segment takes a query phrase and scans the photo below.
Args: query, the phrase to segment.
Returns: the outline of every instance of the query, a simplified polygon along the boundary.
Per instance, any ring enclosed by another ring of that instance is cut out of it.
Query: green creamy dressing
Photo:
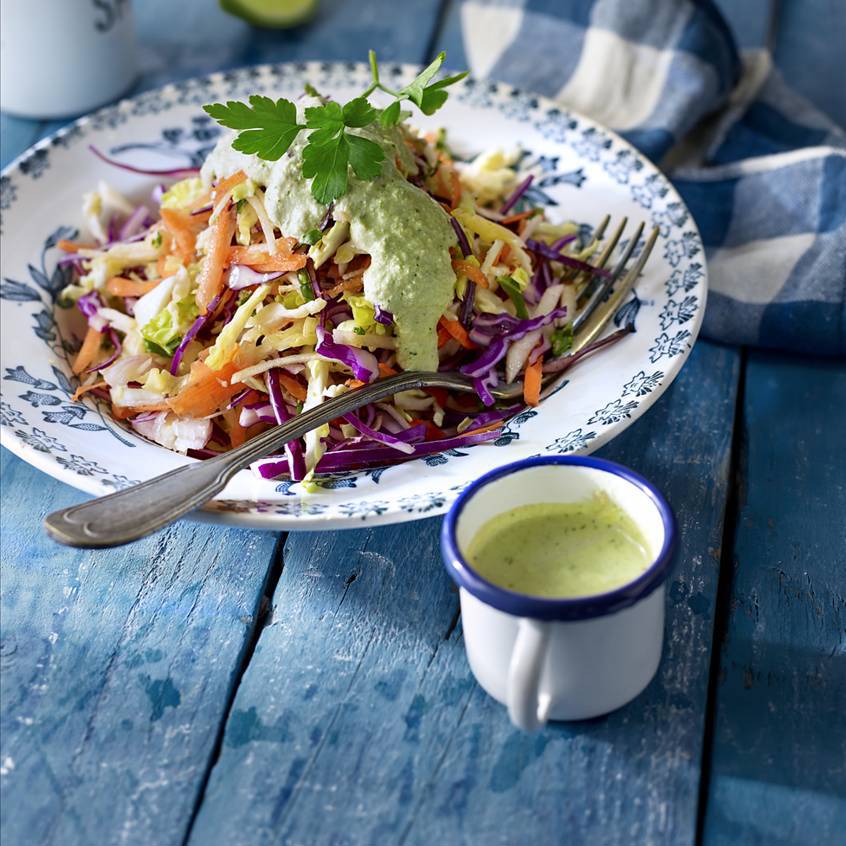
[[[398,362],[404,370],[437,370],[438,362],[436,323],[453,299],[455,279],[449,249],[457,243],[455,233],[441,207],[423,191],[406,180],[404,173],[416,173],[416,166],[397,128],[385,129],[375,126],[353,131],[379,144],[386,153],[381,176],[371,182],[358,179],[350,172],[348,192],[334,203],[334,220],[349,222],[351,244],[371,256],[371,263],[363,277],[365,298],[394,315]],[[311,194],[310,182],[301,176],[302,153],[308,134],[302,131],[283,158],[273,163],[231,149],[232,136],[220,140],[203,165],[202,176],[208,182],[225,177],[241,169],[255,182],[265,187],[265,205],[268,215],[284,235],[299,238],[320,225],[327,211]],[[298,105],[298,120],[304,122],[304,109],[320,102],[306,99]]]
[[[586,500],[569,503],[542,503],[520,506],[497,516],[485,523],[471,541],[465,556],[482,577],[499,586],[519,593],[552,598],[578,597],[606,592],[630,582],[643,573],[651,562],[648,546],[639,529],[627,514],[605,494],[601,492]]]

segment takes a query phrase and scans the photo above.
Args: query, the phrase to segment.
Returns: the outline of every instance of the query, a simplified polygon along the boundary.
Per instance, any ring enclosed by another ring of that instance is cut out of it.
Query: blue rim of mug
[[[581,620],[610,614],[626,608],[648,595],[665,581],[672,565],[677,535],[676,520],[669,504],[657,488],[631,469],[604,459],[580,456],[540,456],[519,461],[487,473],[471,484],[453,504],[442,525],[441,546],[446,569],[455,583],[486,604],[511,615],[546,620]],[[457,525],[465,506],[481,489],[510,475],[541,466],[585,467],[620,477],[643,492],[656,508],[662,521],[664,536],[661,550],[647,569],[636,579],[608,592],[573,598],[548,598],[519,593],[501,587],[485,579],[474,570],[461,553],[456,536]]]

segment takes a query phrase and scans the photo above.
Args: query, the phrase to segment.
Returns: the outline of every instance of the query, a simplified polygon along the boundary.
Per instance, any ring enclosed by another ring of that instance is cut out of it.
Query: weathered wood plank
[[[4,167],[22,152],[34,143],[41,135],[42,122],[15,117],[6,113],[0,113],[0,169]]]
[[[271,534],[222,529],[184,522],[155,537],[115,551],[82,552],[56,546],[40,529],[43,514],[82,499],[82,495],[41,474],[3,449],[2,592],[2,689],[0,693],[0,781],[3,793],[0,827],[4,845],[55,844],[82,846],[117,844],[180,844],[205,775],[246,644],[254,630],[259,603],[277,539]]]
[[[192,844],[434,843],[656,843],[693,843],[710,646],[739,359],[737,352],[701,342],[675,386],[646,417],[603,452],[638,468],[662,487],[678,512],[683,546],[669,592],[666,654],[658,678],[637,702],[606,719],[552,727],[534,736],[513,731],[503,710],[475,685],[464,658],[456,595],[440,563],[437,520],[377,530],[289,536],[272,617],[239,688],[216,766],[190,840]]]
[[[744,431],[730,614],[721,656],[710,788],[704,832],[707,846],[843,843],[846,826],[846,495],[846,366],[842,361],[795,359],[764,353],[750,354],[743,407]]]

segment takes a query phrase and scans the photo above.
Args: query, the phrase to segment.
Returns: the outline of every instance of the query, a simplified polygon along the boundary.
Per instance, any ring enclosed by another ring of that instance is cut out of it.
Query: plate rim
[[[702,257],[701,298],[692,321],[685,327],[691,332],[688,348],[667,363],[664,380],[640,402],[630,415],[594,437],[582,448],[570,451],[568,455],[588,455],[599,449],[629,428],[658,401],[673,383],[692,352],[699,338],[709,291],[708,263],[699,227],[684,200],[670,179],[658,165],[617,132],[598,121],[547,96],[526,90],[506,82],[469,76],[457,87],[486,86],[493,95],[531,99],[539,110],[562,112],[608,137],[664,179],[688,217],[685,226],[694,231]],[[217,498],[191,514],[188,519],[230,526],[273,531],[293,531],[355,529],[365,526],[391,525],[440,516],[447,512],[460,494],[460,490],[445,490],[443,504],[424,512],[389,509],[382,513],[343,516],[320,513],[282,514],[261,510],[261,499],[241,499],[236,501],[254,504],[251,510],[224,510],[213,505]],[[20,165],[43,149],[53,146],[57,140],[93,122],[96,118],[121,111],[145,98],[160,94],[173,94],[193,85],[221,85],[228,80],[273,73],[274,69],[286,68],[303,77],[341,66],[350,73],[370,72],[366,63],[356,62],[310,60],[293,62],[276,62],[241,66],[228,70],[193,76],[142,91],[82,115],[32,144],[0,170],[0,178],[20,171]],[[31,447],[7,425],[0,428],[0,444],[41,472],[82,492],[96,496],[104,495],[102,482],[91,476],[80,475],[56,462],[52,456]],[[423,65],[390,61],[386,66],[408,76],[417,73]],[[198,460],[186,456],[188,463]],[[565,142],[556,141],[562,148]]]

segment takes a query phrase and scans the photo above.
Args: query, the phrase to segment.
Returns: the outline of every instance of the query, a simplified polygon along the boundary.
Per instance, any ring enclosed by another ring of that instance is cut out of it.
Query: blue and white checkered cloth
[[[846,2],[784,0],[779,18],[771,17],[776,0],[720,0],[725,17],[711,0],[464,0],[453,14],[459,15],[461,44],[446,44],[452,67],[464,62],[476,76],[494,78],[546,95],[613,128],[665,169],[687,202],[701,230],[709,259],[710,291],[703,333],[718,340],[820,353],[846,353],[846,101],[843,54],[846,49]]]

